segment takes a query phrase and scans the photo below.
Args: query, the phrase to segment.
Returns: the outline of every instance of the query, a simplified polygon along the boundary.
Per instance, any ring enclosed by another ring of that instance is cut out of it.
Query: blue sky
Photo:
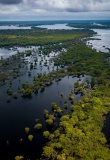
[[[72,20],[95,19],[110,19],[110,0],[0,0],[0,19],[1,21],[6,20],[61,20],[59,19],[66,20]]]

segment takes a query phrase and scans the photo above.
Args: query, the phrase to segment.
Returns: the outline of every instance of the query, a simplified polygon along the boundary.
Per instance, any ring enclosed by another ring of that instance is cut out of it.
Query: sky
[[[8,20],[88,20],[86,19],[95,20],[93,19],[99,20],[104,19],[102,20],[109,19],[110,21],[110,0],[0,0],[0,21]]]

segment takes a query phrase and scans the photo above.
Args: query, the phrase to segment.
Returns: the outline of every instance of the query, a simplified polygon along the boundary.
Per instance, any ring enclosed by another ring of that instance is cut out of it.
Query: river
[[[91,36],[92,40],[87,41],[87,45],[90,45],[98,51],[107,52],[108,52],[110,51],[106,48],[110,48],[110,30],[108,29],[92,29],[96,32],[98,33],[96,34],[92,37]],[[40,28],[55,29],[64,29],[68,30],[69,28],[69,30],[74,29],[79,29],[77,28],[76,28],[68,26],[66,25],[68,24],[64,23],[62,24],[58,24],[44,25],[40,25],[34,26]],[[0,26],[0,29],[31,29],[31,26],[25,27],[20,27],[16,25],[8,25],[4,26]],[[10,53],[10,52],[5,50],[6,55],[7,54]],[[0,50],[0,55],[1,57],[1,52],[4,52],[4,50]],[[15,54],[15,52],[11,53],[14,54]],[[93,39],[94,37],[94,41]]]
[[[97,32],[97,34],[90,38],[94,38],[94,40],[90,40],[86,43],[89,44],[93,45],[92,46],[92,48],[94,48],[98,51],[104,52],[108,52],[110,51],[106,48],[109,48],[110,50],[110,30],[104,29],[94,29],[95,32]]]
[[[108,52],[110,51],[106,48],[110,48],[110,30],[108,29],[92,29],[96,32],[98,33],[96,34],[92,37],[90,37],[95,39],[93,40],[91,40],[87,41],[87,46],[89,43],[93,46],[91,47],[94,48],[98,51],[104,52]],[[69,29],[69,30],[73,29],[77,29],[79,28],[71,27],[67,26],[67,24],[55,24],[51,25],[42,25],[36,26],[40,28],[55,29],[67,29],[65,30]]]
[[[91,40],[87,41],[87,46],[88,44],[92,45],[92,48],[94,48],[98,51],[104,52],[108,52],[110,51],[106,48],[110,48],[110,30],[108,29],[109,30],[105,29],[92,29],[96,32],[98,33],[96,34],[92,37],[90,37],[95,39],[93,40]],[[55,24],[53,25],[42,25],[38,26],[38,27],[50,29],[70,29],[68,30],[73,29],[79,29],[77,28],[67,26],[67,24]]]

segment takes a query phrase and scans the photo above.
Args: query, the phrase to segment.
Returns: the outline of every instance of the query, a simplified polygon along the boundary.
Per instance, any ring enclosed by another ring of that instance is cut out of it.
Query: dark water
[[[0,133],[0,148],[1,154],[4,158],[1,160],[6,160],[8,157],[8,160],[12,160],[17,155],[24,155],[24,157],[29,159],[34,160],[39,157],[42,151],[42,148],[46,142],[42,135],[42,131],[46,130],[47,130],[45,122],[44,113],[43,115],[44,109],[48,109],[52,114],[51,104],[54,100],[63,110],[64,108],[64,100],[60,98],[60,93],[62,92],[64,93],[64,97],[68,97],[68,94],[74,86],[74,83],[80,79],[76,77],[74,78],[65,76],[60,82],[56,82],[54,81],[52,85],[45,88],[44,92],[40,92],[36,95],[37,94],[33,94],[31,98],[23,98],[19,95],[17,99],[15,99],[11,98],[11,102],[9,103],[6,102],[6,97],[7,93],[6,92],[6,88],[8,85],[0,88],[0,128],[1,126]],[[43,124],[43,127],[41,132],[37,133],[34,129],[34,125],[36,124],[35,119],[39,117],[41,123]],[[26,127],[30,127],[30,134],[33,134],[34,136],[32,143],[29,142],[26,134],[24,128]],[[90,79],[89,75],[84,77],[81,77],[81,82],[85,82],[86,78]],[[12,85],[13,86],[17,86],[19,82],[17,78]],[[75,95],[75,101],[82,98],[81,97],[78,93],[78,95]],[[22,138],[23,138],[23,142],[21,143],[18,141]],[[70,110],[69,107],[68,108],[67,110],[70,114]],[[72,104],[68,101],[69,106]],[[9,141],[9,145],[7,145],[7,141]],[[13,89],[16,87],[12,87]]]
[[[107,140],[107,144],[109,144],[110,146],[110,112],[109,112],[106,117],[105,123],[103,127],[102,132],[104,133]]]
[[[60,93],[62,92],[64,93],[64,97],[68,98],[68,94],[74,87],[74,83],[80,80],[80,82],[85,82],[87,77],[90,81],[90,76],[79,77],[81,78],[76,77],[72,78],[71,76],[69,77],[65,76],[67,77],[62,78],[62,80],[58,82],[53,81],[53,85],[46,87],[44,91],[42,92],[39,91],[38,94],[32,94],[32,98],[24,98],[19,94],[17,99],[15,99],[11,97],[11,102],[9,103],[6,102],[7,93],[6,92],[6,88],[10,86],[8,82],[5,86],[0,87],[0,141],[0,156],[3,157],[2,160],[14,160],[15,155],[22,155],[27,159],[36,160],[36,158],[39,158],[42,152],[42,147],[46,144],[46,140],[42,137],[44,129],[45,130],[47,130],[47,127],[45,123],[44,110],[44,109],[48,109],[50,113],[53,113],[51,108],[51,104],[52,102],[56,102],[62,109],[66,108],[64,106],[64,99],[60,99]],[[44,72],[48,73],[52,71],[52,68],[54,64],[52,61],[51,65],[49,59],[46,55],[46,58],[50,67],[49,71],[45,65],[42,70],[39,64],[41,57],[38,56],[36,50],[36,54],[38,57],[38,63],[36,67],[36,69],[31,70],[32,76],[30,77],[28,76],[29,66],[29,62],[25,67],[27,66],[27,70],[24,69],[25,74],[21,77],[14,80],[12,85],[11,88],[13,92],[17,91],[18,85],[23,83],[23,82],[27,81],[32,84],[34,75],[37,75],[38,72],[44,73]],[[109,115],[105,124],[103,132],[104,132],[108,141],[108,143],[110,143],[109,132],[110,134],[110,129],[109,125],[110,119],[110,115]],[[35,119],[39,118],[39,122],[42,123],[43,127],[41,131],[39,132],[35,131],[34,126],[36,124]],[[25,132],[24,128],[29,126],[30,130],[29,134],[33,134],[34,136],[33,141],[30,143],[28,139],[28,135]],[[75,99],[73,100],[76,101],[82,98],[79,93],[78,95],[74,95]],[[34,61],[34,57],[28,57],[26,61],[30,62]],[[70,101],[68,101],[69,106],[67,109],[68,113],[70,113],[70,106],[72,105]],[[12,53],[12,51],[7,51],[6,55],[8,55],[8,53]],[[18,142],[21,138],[23,139],[22,143]],[[55,129],[53,128],[50,130],[52,131]],[[59,120],[58,118],[57,123]],[[2,55],[4,55],[3,52]],[[43,63],[44,65],[44,60]]]
[[[16,155],[24,155],[25,159],[29,159],[34,160],[37,158],[39,158],[42,152],[42,147],[46,144],[46,140],[42,137],[44,129],[45,130],[47,130],[47,127],[45,123],[44,110],[44,109],[48,109],[50,113],[54,113],[52,111],[51,104],[52,102],[56,102],[62,109],[66,108],[64,106],[64,99],[60,99],[60,95],[62,91],[64,93],[64,97],[68,97],[68,93],[74,88],[74,84],[76,81],[85,82],[87,77],[90,81],[90,76],[86,76],[78,78],[79,77],[74,77],[74,78],[65,76],[67,77],[62,78],[62,80],[58,82],[53,81],[53,85],[46,87],[44,91],[42,92],[39,91],[38,94],[32,94],[32,97],[24,98],[19,94],[17,99],[14,99],[11,95],[11,102],[9,103],[6,102],[6,97],[8,96],[6,92],[6,88],[11,86],[10,85],[8,81],[6,85],[0,87],[0,128],[1,126],[0,133],[0,151],[2,157],[5,157],[1,159],[4,160],[13,160]],[[32,52],[32,55],[28,57],[25,57],[28,62],[21,70],[24,74],[16,79],[15,78],[12,82],[11,88],[13,92],[17,92],[18,88],[18,85],[22,86],[22,83],[25,82],[33,83],[33,76],[37,76],[37,73],[42,73],[46,72],[46,74],[47,74],[53,70],[54,62],[49,61],[54,55],[56,56],[61,52],[50,52],[49,57],[47,56],[46,55],[44,60],[44,55],[39,56],[38,52],[38,48],[34,48],[36,52]],[[31,70],[31,76],[28,76],[28,71],[30,71],[30,66],[29,62],[34,62],[35,57],[39,58],[37,63],[36,68]],[[41,131],[39,132],[35,131],[34,126],[36,124],[35,119],[40,119],[40,124],[41,122],[43,126]],[[31,133],[34,137],[32,142],[30,143],[28,139],[28,135],[25,132],[25,127],[29,127],[30,129],[29,135]],[[79,94],[78,95],[74,95],[75,97],[74,101],[76,101],[82,98]],[[72,102],[68,101],[69,106],[67,110],[70,114],[70,109],[71,103]],[[46,65],[44,67],[44,63],[47,59],[47,65],[49,65],[50,70],[49,68],[48,70]],[[41,58],[43,59],[42,64],[42,70],[40,64]],[[20,139],[23,139],[22,143],[20,143]],[[57,122],[60,120],[58,119],[55,121]],[[56,67],[54,67],[54,70],[56,70]],[[52,130],[55,129],[53,126]],[[11,53],[10,49],[9,52]],[[26,48],[21,48],[24,49]]]

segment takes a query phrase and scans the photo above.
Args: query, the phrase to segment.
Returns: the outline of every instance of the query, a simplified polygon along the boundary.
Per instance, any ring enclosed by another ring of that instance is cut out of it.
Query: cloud
[[[57,19],[61,18],[65,19],[66,16],[67,18],[71,17],[71,19],[77,17],[75,18],[81,17],[80,20],[82,17],[86,17],[86,18],[90,16],[91,18],[93,14],[93,18],[94,17],[98,15],[100,18],[105,16],[105,18],[106,20],[106,17],[110,17],[110,0],[0,0],[0,18],[7,17],[13,17],[31,19],[37,19],[44,18],[42,19],[49,18],[49,16],[52,20],[52,17]],[[85,14],[86,12],[87,14]],[[88,14],[88,16],[86,15]]]
[[[22,0],[0,0],[0,3],[6,5],[18,4],[22,2]]]
[[[77,12],[98,11],[103,11],[110,10],[110,0],[25,0],[25,1],[28,5],[32,6],[37,9],[42,9],[47,10],[60,11]]]

